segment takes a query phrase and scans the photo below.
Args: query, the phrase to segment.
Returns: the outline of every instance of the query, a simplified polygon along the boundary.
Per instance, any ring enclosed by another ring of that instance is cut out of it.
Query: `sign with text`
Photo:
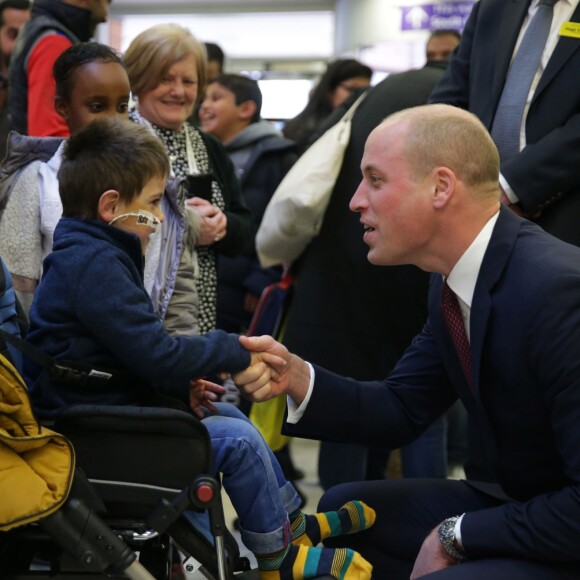
[[[467,1],[445,2],[437,4],[425,4],[402,7],[402,30],[425,30],[450,29],[462,31],[469,15],[475,3],[475,0]]]

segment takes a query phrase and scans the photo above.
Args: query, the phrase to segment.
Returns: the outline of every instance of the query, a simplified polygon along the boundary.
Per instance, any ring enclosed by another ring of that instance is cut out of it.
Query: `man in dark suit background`
[[[580,6],[578,0],[558,0],[554,6],[550,32],[534,79],[527,95],[528,107],[523,119],[520,152],[501,163],[502,201],[515,210],[522,212],[555,236],[580,246],[580,127],[580,84],[578,80],[580,68]],[[523,36],[538,8],[539,0],[480,0],[474,6],[465,28],[459,48],[452,58],[448,70],[432,94],[430,102],[447,103],[466,109],[477,115],[493,135],[494,121],[511,62],[516,55]]]
[[[348,203],[360,181],[360,162],[368,135],[386,116],[401,109],[425,103],[434,86],[440,79],[447,65],[447,60],[429,60],[423,68],[389,76],[370,90],[354,115],[350,139],[338,177],[319,233],[293,267],[297,282],[283,341],[290,350],[335,372],[362,380],[369,380],[384,376],[391,370],[425,320],[428,275],[412,266],[380,269],[373,268],[366,259],[367,250],[360,236],[360,226],[356,217],[348,208]],[[325,489],[342,482],[384,478],[387,455],[384,451],[358,445],[323,442],[320,451],[318,471],[321,484]],[[408,476],[446,477],[446,463],[443,418],[421,440],[402,452],[403,473]],[[435,59],[444,59],[460,41],[456,31],[442,30],[433,32],[426,46],[426,54]],[[335,114],[319,132],[331,126],[346,112],[347,106]]]
[[[373,564],[377,578],[418,578],[433,571],[432,579],[513,580],[578,578],[580,574],[578,543],[580,536],[580,297],[580,249],[559,240],[499,204],[499,155],[485,127],[471,113],[446,105],[426,105],[392,115],[369,135],[362,162],[363,179],[349,206],[359,215],[369,261],[376,265],[412,264],[433,273],[429,293],[429,317],[425,326],[385,381],[361,382],[344,378],[307,363],[268,337],[240,338],[247,348],[282,355],[287,363],[269,380],[253,367],[233,378],[243,391],[257,401],[284,393],[289,396],[286,432],[293,435],[396,447],[415,437],[459,397],[466,404],[472,427],[466,480],[395,480],[342,484],[324,495],[318,508],[331,509],[347,496],[363,499],[378,512],[374,527],[348,542]]]

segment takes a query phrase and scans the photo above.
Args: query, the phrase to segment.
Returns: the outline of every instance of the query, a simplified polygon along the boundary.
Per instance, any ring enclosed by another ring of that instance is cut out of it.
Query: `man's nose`
[[[359,185],[352,197],[349,204],[349,209],[354,212],[360,212],[365,198],[364,195],[364,179]]]

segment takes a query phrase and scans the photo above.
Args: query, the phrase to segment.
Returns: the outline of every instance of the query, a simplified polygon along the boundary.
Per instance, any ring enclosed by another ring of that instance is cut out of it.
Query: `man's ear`
[[[243,120],[251,120],[255,113],[257,109],[256,102],[249,100],[242,103],[238,106],[239,114],[239,118]]]
[[[59,96],[55,96],[54,106],[58,114],[62,117],[65,122],[68,122],[69,112],[69,108],[67,103]]]
[[[457,178],[455,174],[451,169],[442,166],[435,169],[432,174],[434,183],[434,187],[432,197],[433,201],[433,205],[436,209],[440,209],[446,206],[452,197],[456,187],[457,182]]]
[[[116,190],[108,190],[103,193],[99,199],[98,210],[98,217],[103,221],[107,223],[111,222],[116,215],[117,206],[119,205],[120,195]]]

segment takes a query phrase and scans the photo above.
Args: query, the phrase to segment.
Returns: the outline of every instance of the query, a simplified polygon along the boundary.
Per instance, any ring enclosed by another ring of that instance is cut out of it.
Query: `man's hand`
[[[245,370],[232,375],[234,382],[245,396],[249,399],[256,402],[265,401],[285,392],[288,382],[281,379],[287,376],[286,370],[291,356],[285,347],[270,336],[265,335],[258,337],[252,337],[240,336],[240,342],[251,354],[251,365]]]
[[[416,560],[414,566],[411,576],[411,580],[417,579],[427,574],[438,571],[457,564],[457,561],[448,554],[442,545],[438,535],[437,528],[434,528],[424,541]]]
[[[205,415],[202,409],[204,407],[213,412],[218,411],[211,401],[218,401],[218,395],[222,394],[227,390],[222,386],[217,384],[203,379],[199,379],[190,381],[190,407],[197,416],[203,419]]]
[[[271,337],[266,335],[258,337],[250,337],[240,336],[240,341],[243,346],[252,353],[252,365],[244,371],[235,374],[233,378],[235,383],[246,397],[255,402],[265,401],[282,394],[288,394],[298,406],[302,403],[308,391],[310,383],[310,366],[296,355],[289,353],[286,347]]]

